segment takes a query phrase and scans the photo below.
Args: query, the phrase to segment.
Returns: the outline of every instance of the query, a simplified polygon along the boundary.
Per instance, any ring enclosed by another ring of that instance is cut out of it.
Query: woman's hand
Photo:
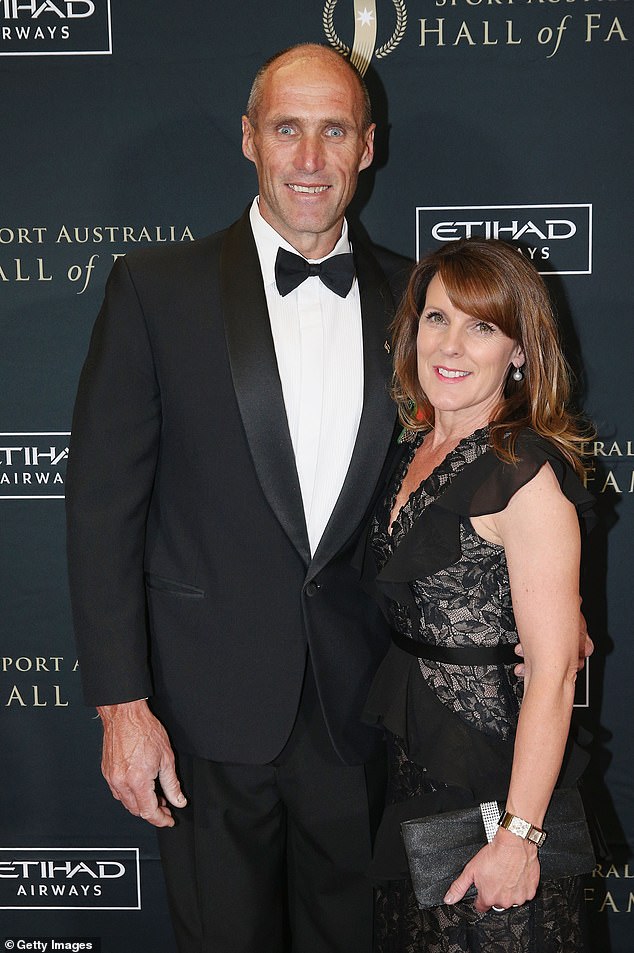
[[[492,907],[506,909],[514,905],[520,905],[534,898],[540,878],[540,869],[537,846],[508,831],[499,829],[492,841],[481,849],[466,866],[457,879],[453,882],[444,898],[444,903],[453,904],[462,899],[472,884],[476,887],[475,909],[482,914]]]

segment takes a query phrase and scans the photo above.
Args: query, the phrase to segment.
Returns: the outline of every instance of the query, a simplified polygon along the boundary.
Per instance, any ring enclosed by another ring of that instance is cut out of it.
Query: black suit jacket
[[[365,388],[362,420],[347,477],[319,547],[311,559],[293,450],[289,434],[256,248],[246,213],[231,229],[193,243],[131,253],[114,264],[81,378],[74,415],[67,481],[69,579],[85,698],[88,704],[111,704],[150,695],[152,708],[168,729],[176,747],[220,762],[265,763],[277,755],[288,738],[297,709],[308,648],[324,713],[335,746],[344,761],[356,764],[373,755],[377,733],[361,724],[360,713],[371,678],[386,648],[387,634],[376,607],[362,591],[349,559],[370,507],[394,431],[395,413],[387,391],[391,359],[385,346],[395,291],[372,250],[353,238],[362,307]],[[404,259],[386,258],[388,272],[403,269]]]

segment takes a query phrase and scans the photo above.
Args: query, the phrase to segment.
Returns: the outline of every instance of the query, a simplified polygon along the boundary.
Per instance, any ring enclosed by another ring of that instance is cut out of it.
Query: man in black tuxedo
[[[388,392],[390,357],[386,339],[405,264],[351,235],[344,217],[360,172],[372,162],[374,131],[364,84],[349,63],[325,47],[304,45],[274,57],[257,75],[243,122],[243,154],[256,165],[260,195],[234,226],[198,242],[131,253],[114,264],[83,372],[75,410],[67,483],[68,545],[72,602],[86,702],[98,706],[104,727],[103,772],[116,799],[157,828],[180,951],[279,953],[370,953],[372,892],[364,872],[370,855],[371,815],[382,806],[381,738],[359,720],[364,698],[389,636],[376,608],[361,590],[350,560],[371,507],[394,430],[395,414]]]

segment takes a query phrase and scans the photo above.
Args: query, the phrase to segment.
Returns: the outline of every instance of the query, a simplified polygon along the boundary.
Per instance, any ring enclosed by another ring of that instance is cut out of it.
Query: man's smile
[[[332,187],[328,185],[310,186],[298,185],[300,184],[287,183],[288,187],[293,191],[304,194],[317,194],[326,191]]]

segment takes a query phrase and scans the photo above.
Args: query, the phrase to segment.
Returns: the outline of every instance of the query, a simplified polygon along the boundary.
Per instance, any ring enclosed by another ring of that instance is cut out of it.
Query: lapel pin
[[[390,344],[388,340],[385,340],[384,344],[384,348],[387,353],[389,354],[391,353],[391,349]]]

